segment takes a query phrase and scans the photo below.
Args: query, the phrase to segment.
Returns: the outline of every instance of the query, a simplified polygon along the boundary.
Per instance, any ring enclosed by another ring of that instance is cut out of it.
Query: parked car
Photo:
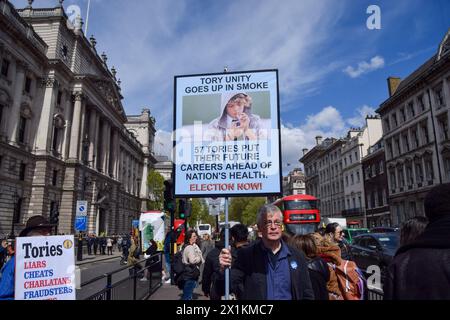
[[[359,235],[368,233],[369,231],[369,229],[365,228],[348,228],[343,230],[344,233],[344,237],[350,245],[353,241],[353,238]]]
[[[401,229],[398,227],[373,227],[375,228],[371,228],[370,231],[372,233],[382,233],[393,232],[397,232]]]
[[[350,246],[351,253],[354,261],[361,270],[365,272],[369,266],[376,265],[380,267],[382,279],[388,266],[392,260],[399,245],[399,234],[390,232],[388,233],[369,233],[360,235],[355,237],[352,244]]]

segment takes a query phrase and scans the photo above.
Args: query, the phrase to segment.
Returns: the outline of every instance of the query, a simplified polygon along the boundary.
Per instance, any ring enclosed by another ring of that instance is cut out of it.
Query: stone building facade
[[[388,201],[388,187],[385,160],[384,144],[382,138],[379,141],[369,148],[368,154],[362,160],[362,168],[364,175],[364,188],[366,208],[367,225],[370,227],[387,226],[391,226],[392,224],[390,213],[390,209]]]
[[[449,129],[450,113],[450,29],[440,44],[437,53],[410,75],[403,80],[392,77],[388,78],[389,98],[381,104],[377,112],[381,115],[383,127],[383,135],[386,157],[386,168],[388,175],[388,188],[392,219],[392,224],[397,225],[411,217],[418,215],[424,215],[424,199],[429,190],[440,183],[450,182],[450,133]]]
[[[109,233],[129,231],[132,219],[136,218],[141,208],[145,170],[154,164],[154,158],[149,156],[151,144],[141,142],[126,126],[128,120],[123,107],[120,83],[116,78],[116,70],[108,67],[106,54],[98,55],[94,38],[87,39],[83,34],[81,20],[74,25],[69,22],[62,5],[54,8],[40,9],[29,7],[17,10],[7,0],[0,0],[0,216],[0,234],[19,233],[30,216],[41,214],[50,218],[51,213],[59,213],[58,233],[74,233],[74,220],[77,200],[88,200],[88,232]],[[146,112],[141,117],[147,116],[148,134],[146,141],[152,141],[154,134],[154,121]]]
[[[321,136],[316,136],[316,144],[311,150],[303,149],[303,156],[299,161],[304,164],[305,172],[305,182],[306,194],[312,195],[316,197],[320,200],[319,206],[322,217],[340,217],[343,207],[344,190],[342,176],[341,148],[344,142],[344,139],[327,138],[323,141]]]
[[[305,176],[303,171],[299,168],[294,168],[287,176],[283,177],[283,196],[303,194],[306,194],[305,181]]]
[[[376,143],[382,136],[382,132],[381,119],[377,116],[367,116],[365,120],[365,124],[363,128],[354,128],[349,131],[345,142],[342,147],[341,152],[343,166],[342,171],[344,182],[344,187],[345,207],[342,212],[343,217],[345,217],[350,221],[356,222],[361,226],[366,225],[366,207],[363,172],[362,163],[362,159],[366,156],[371,145]]]

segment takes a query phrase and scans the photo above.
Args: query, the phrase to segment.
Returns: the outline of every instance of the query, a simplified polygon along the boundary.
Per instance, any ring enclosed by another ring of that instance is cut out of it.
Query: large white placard
[[[75,281],[75,271],[74,238],[72,234],[65,236],[54,236],[22,237],[17,238],[16,251],[15,290],[15,300],[76,300]]]
[[[175,196],[180,197],[193,197],[262,195],[279,194],[281,190],[281,178],[278,83],[278,70],[256,71],[183,76],[175,76],[175,140],[174,144],[175,176]]]

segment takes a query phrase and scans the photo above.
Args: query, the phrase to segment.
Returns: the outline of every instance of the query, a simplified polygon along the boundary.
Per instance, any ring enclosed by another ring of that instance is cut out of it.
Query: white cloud
[[[365,119],[367,115],[374,115],[376,109],[366,105],[356,109],[357,115],[354,116],[354,117],[347,119],[347,122],[350,126],[355,127],[363,127],[365,124]]]
[[[156,155],[160,155],[167,156],[171,159],[172,159],[172,149],[173,147],[172,134],[173,133],[162,130],[157,130],[156,135],[155,133],[154,151]]]
[[[360,62],[359,61],[357,69],[351,66],[348,66],[342,71],[351,77],[352,78],[356,78],[362,75],[370,72],[384,67],[385,63],[384,58],[380,56],[376,56],[371,59],[369,63],[365,61]]]
[[[306,0],[299,2],[295,0],[286,0],[281,7],[278,1],[265,1],[263,6],[257,0],[243,1],[209,2],[207,4],[165,1],[156,1],[143,2],[138,6],[124,5],[120,2],[111,2],[107,14],[111,23],[106,22],[99,34],[95,33],[98,43],[99,51],[107,51],[111,65],[115,65],[122,82],[122,92],[125,98],[125,107],[130,114],[139,107],[136,103],[154,105],[152,112],[158,121],[159,128],[167,130],[171,127],[172,121],[173,79],[174,75],[222,71],[225,65],[230,71],[275,68],[279,70],[281,96],[286,101],[292,101],[292,97],[316,92],[320,81],[335,70],[339,70],[343,67],[322,54],[331,41],[334,41],[333,34],[329,32],[337,23],[345,5],[327,0],[322,1]]]

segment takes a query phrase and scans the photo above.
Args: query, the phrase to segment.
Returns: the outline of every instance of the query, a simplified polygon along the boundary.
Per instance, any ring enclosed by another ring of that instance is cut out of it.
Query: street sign
[[[88,209],[87,201],[83,200],[78,200],[76,206],[76,216],[87,216],[87,207]]]
[[[133,220],[132,222],[132,226],[135,228],[138,228],[139,226],[139,220]]]
[[[87,229],[87,216],[76,216],[75,219],[75,230],[80,231],[86,231]]]

